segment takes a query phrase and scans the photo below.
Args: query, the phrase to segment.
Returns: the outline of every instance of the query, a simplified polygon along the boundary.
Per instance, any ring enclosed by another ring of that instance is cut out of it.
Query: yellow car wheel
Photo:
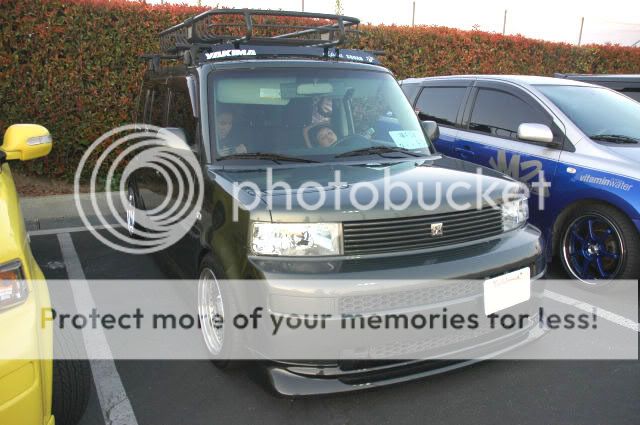
[[[91,372],[90,365],[83,350],[81,341],[76,341],[73,334],[57,331],[54,335],[54,350],[55,358],[61,360],[54,360],[53,367],[53,394],[52,409],[57,425],[76,425],[82,417],[87,406],[91,389]]]

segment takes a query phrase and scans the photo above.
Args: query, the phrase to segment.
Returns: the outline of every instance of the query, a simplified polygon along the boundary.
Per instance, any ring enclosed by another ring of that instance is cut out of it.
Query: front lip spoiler
[[[513,333],[500,341],[491,343],[492,351],[483,354],[479,357],[465,360],[418,360],[404,361],[391,365],[361,369],[336,377],[323,376],[320,368],[313,368],[321,373],[306,375],[293,372],[291,367],[284,364],[270,363],[260,368],[258,378],[278,395],[289,397],[300,397],[324,395],[357,391],[381,387],[416,380],[462,368],[482,361],[491,359],[512,350],[527,344],[543,336],[546,332],[539,324],[539,319],[533,322],[527,329]]]

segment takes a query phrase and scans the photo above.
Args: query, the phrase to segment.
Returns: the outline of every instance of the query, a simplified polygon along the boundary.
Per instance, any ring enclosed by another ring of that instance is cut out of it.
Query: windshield
[[[433,153],[431,145],[426,139],[419,121],[394,78],[383,72],[336,69],[296,68],[255,69],[211,72],[209,79],[209,116],[212,138],[212,149],[216,159],[291,161],[319,162],[339,160],[361,155],[376,155],[393,158],[414,157]]]
[[[640,103],[630,99],[609,89],[597,87],[579,86],[541,85],[535,87],[542,92],[549,99],[590,138],[613,142],[627,138],[640,140]]]

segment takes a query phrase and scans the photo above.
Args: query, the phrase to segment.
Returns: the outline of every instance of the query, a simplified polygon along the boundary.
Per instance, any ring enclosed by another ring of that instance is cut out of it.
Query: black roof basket
[[[336,47],[344,44],[349,36],[358,34],[357,28],[360,22],[358,19],[339,15],[283,11],[240,9],[212,9],[189,19],[160,33],[160,44],[163,55],[175,55],[195,47],[205,47],[222,44],[230,44],[238,48],[243,44],[271,46],[320,47],[325,48]]]

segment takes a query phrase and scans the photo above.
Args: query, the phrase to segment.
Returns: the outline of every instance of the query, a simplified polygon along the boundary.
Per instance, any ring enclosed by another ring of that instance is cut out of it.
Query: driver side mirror
[[[553,134],[551,130],[547,125],[535,123],[523,123],[519,125],[518,130],[517,136],[520,140],[536,142],[543,143],[553,143]]]
[[[4,136],[3,143],[0,149],[5,155],[5,161],[16,160],[26,161],[45,156],[52,150],[52,139],[48,130],[42,126],[34,124],[15,124],[6,129]]]
[[[439,138],[440,134],[439,128],[438,124],[434,121],[421,121],[421,124],[424,132],[428,139],[432,142]]]

